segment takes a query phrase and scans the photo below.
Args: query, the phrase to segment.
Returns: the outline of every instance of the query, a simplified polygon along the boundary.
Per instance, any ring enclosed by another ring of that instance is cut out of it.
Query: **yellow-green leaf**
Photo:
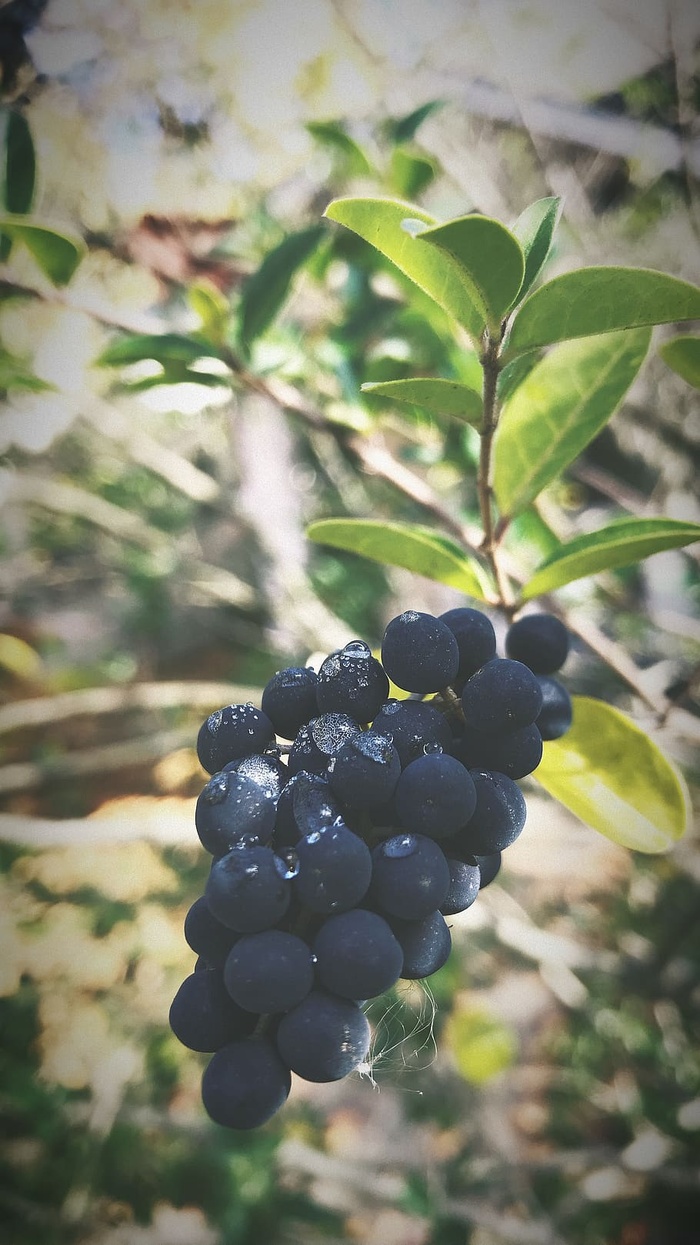
[[[679,335],[664,343],[660,348],[659,352],[667,365],[675,371],[685,380],[696,388],[700,388],[700,337],[692,335]]]
[[[7,235],[15,242],[21,243],[29,250],[37,264],[54,285],[59,286],[67,284],[81,261],[86,250],[81,239],[48,225],[39,223],[29,223],[25,216],[8,214],[0,215],[0,233]]]
[[[625,519],[615,521],[605,528],[582,535],[560,545],[538,566],[522,592],[523,600],[529,600],[578,579],[603,571],[636,563],[658,552],[690,544],[700,539],[700,525],[666,518]]]
[[[40,656],[26,641],[13,635],[2,633],[0,637],[0,666],[16,677],[25,680],[39,679],[43,670],[43,664]]]
[[[543,758],[534,776],[545,789],[585,823],[622,846],[647,853],[664,853],[685,833],[688,821],[688,798],[682,776],[644,731],[618,710],[602,701],[575,695],[572,727],[561,739],[545,743]]]
[[[438,224],[434,217],[412,204],[388,198],[353,198],[334,199],[327,208],[324,215],[350,229],[372,245],[464,327],[474,340],[478,340],[484,327],[485,318],[468,291],[459,266],[449,254],[421,245],[414,236],[415,229]]]
[[[357,519],[330,519],[312,523],[307,530],[308,537],[315,542],[360,555],[387,565],[400,567],[455,588],[476,599],[485,600],[491,586],[485,572],[477,561],[462,551],[457,544],[430,529],[402,523]]]
[[[525,270],[521,287],[518,293],[521,300],[537,277],[548,256],[561,200],[555,197],[547,197],[536,201],[526,208],[512,227],[512,232],[519,241],[525,256]]]
[[[513,1032],[500,1021],[482,1009],[456,1009],[450,1016],[445,1029],[445,1038],[460,1073],[469,1082],[476,1085],[485,1084],[512,1064],[516,1056],[517,1047]]]
[[[478,427],[482,419],[482,403],[480,394],[466,384],[440,378],[412,378],[386,382],[366,383],[361,386],[363,392],[392,399],[399,402],[421,407],[435,414],[456,418]]]
[[[541,359],[514,391],[504,407],[494,442],[494,489],[499,508],[504,516],[518,513],[570,464],[610,419],[639,370],[647,352],[651,330],[643,328],[560,344]]]

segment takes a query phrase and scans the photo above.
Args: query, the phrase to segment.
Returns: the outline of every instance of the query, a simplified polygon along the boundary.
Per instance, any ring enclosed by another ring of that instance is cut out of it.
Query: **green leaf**
[[[0,218],[0,232],[9,236],[13,242],[20,242],[29,250],[37,264],[54,285],[59,286],[67,284],[83,257],[85,250],[82,240],[46,225],[35,223],[30,223],[21,215],[2,214]]]
[[[103,366],[123,366],[146,360],[154,360],[162,364],[175,361],[187,363],[216,353],[193,337],[171,333],[165,334],[129,334],[121,336],[112,341],[98,356],[97,363]]]
[[[660,348],[659,352],[667,365],[675,371],[685,380],[696,388],[700,388],[700,337],[689,335],[680,335],[664,343]]]
[[[356,519],[330,519],[312,523],[307,530],[308,537],[315,542],[351,552],[391,566],[398,566],[460,590],[470,597],[483,600],[490,587],[488,579],[478,562],[463,552],[457,544],[427,528],[401,523]]]
[[[416,227],[437,225],[436,219],[412,204],[386,198],[345,198],[332,201],[326,209],[325,215],[350,229],[371,244],[465,328],[474,340],[478,340],[484,326],[484,316],[468,292],[461,269],[448,253],[431,248],[419,246],[413,234]]]
[[[445,101],[437,99],[429,101],[402,117],[390,120],[385,123],[385,131],[389,140],[397,144],[401,144],[413,139],[418,129],[428,116],[444,107]]]
[[[523,589],[522,598],[528,600],[589,575],[638,562],[658,552],[690,544],[700,539],[700,525],[666,518],[634,519],[623,518],[598,531],[587,533],[562,544],[539,566]]]
[[[436,171],[436,167],[433,161],[423,156],[415,154],[403,147],[398,147],[392,153],[390,167],[392,185],[397,194],[405,198],[411,198],[418,195],[433,181]]]
[[[478,427],[482,418],[482,403],[480,394],[464,384],[440,378],[413,378],[404,380],[363,384],[360,390],[374,395],[383,396],[400,402],[425,408],[434,414],[456,418]]]
[[[12,390],[28,392],[43,392],[55,389],[53,385],[41,379],[25,366],[22,360],[0,346],[0,390]]]
[[[415,233],[416,240],[430,243],[449,255],[456,261],[471,298],[494,334],[499,332],[501,320],[512,305],[521,286],[525,269],[524,255],[518,241],[506,227],[494,219],[482,215],[472,214]]]
[[[264,333],[279,311],[287,297],[293,277],[315,250],[324,235],[322,225],[315,225],[288,235],[282,242],[266,255],[259,268],[246,282],[241,295],[239,332],[241,343],[247,347]]]
[[[9,213],[22,215],[27,213],[31,207],[34,193],[36,165],[34,147],[29,127],[25,118],[21,113],[9,109],[3,111],[2,137],[3,153],[2,167],[0,171],[1,184],[0,201],[3,209]]]
[[[541,352],[532,351],[524,355],[517,356],[500,371],[497,384],[497,394],[499,402],[503,404],[508,400],[539,361],[541,357]]]
[[[190,306],[201,322],[203,335],[209,343],[220,349],[224,344],[226,337],[226,330],[230,314],[230,308],[227,301],[215,285],[208,282],[197,282],[188,289],[187,295]]]
[[[512,1065],[517,1056],[517,1043],[513,1031],[499,1019],[480,1008],[458,1006],[452,1010],[445,1028],[445,1039],[460,1073],[470,1083],[481,1087]]]
[[[584,822],[622,846],[647,853],[666,852],[686,831],[689,814],[687,793],[681,775],[646,734],[618,710],[601,701],[575,695],[573,723],[568,733],[558,740],[545,743],[543,758],[534,776],[547,791]]]
[[[503,358],[508,359],[516,354],[559,341],[635,327],[700,318],[700,288],[664,273],[649,269],[610,266],[584,268],[561,275],[548,282],[532,293],[522,304],[513,323],[511,334]]]
[[[373,171],[371,163],[363,150],[350,136],[340,122],[311,122],[306,125],[306,129],[319,143],[341,158],[345,177],[358,177],[371,175]]]
[[[525,270],[519,296],[522,299],[538,276],[548,256],[557,219],[561,200],[555,197],[547,197],[536,201],[524,210],[512,227],[512,233],[520,243],[525,257]]]
[[[637,374],[647,352],[651,330],[645,328],[561,344],[545,356],[521,383],[503,409],[494,444],[494,491],[502,515],[511,515],[523,509],[565,468],[571,463],[611,417]]]

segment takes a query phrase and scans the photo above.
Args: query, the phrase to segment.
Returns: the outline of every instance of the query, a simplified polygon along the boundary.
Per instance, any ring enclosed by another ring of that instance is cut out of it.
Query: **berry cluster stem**
[[[493,490],[491,483],[492,456],[494,435],[497,427],[499,414],[497,387],[500,365],[499,354],[502,335],[494,336],[488,335],[481,359],[484,374],[483,393],[483,413],[480,455],[477,479],[477,490],[484,535],[481,548],[491,567],[498,594],[498,604],[509,616],[513,611],[513,602],[508,581],[500,565],[498,557],[498,533],[494,518]]]

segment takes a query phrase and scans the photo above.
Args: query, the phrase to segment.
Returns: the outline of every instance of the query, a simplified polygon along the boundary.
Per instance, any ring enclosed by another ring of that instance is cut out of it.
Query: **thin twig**
[[[101,687],[84,689],[18,701],[0,707],[0,735],[27,728],[49,726],[74,717],[129,712],[136,710],[153,711],[182,707],[200,710],[210,707],[214,708],[226,704],[253,701],[261,694],[259,689],[225,682],[174,681],[158,683],[140,683],[119,687]]]

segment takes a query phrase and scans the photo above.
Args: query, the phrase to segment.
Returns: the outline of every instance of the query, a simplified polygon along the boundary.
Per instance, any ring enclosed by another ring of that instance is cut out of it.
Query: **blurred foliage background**
[[[690,1245],[697,1240],[700,1113],[698,843],[692,831],[667,857],[637,857],[597,837],[528,783],[529,822],[496,883],[453,924],[455,953],[434,979],[373,1003],[372,1073],[325,1087],[297,1082],[284,1113],[253,1135],[228,1133],[207,1122],[198,1100],[202,1058],[182,1049],[166,1027],[169,1001],[194,960],[182,937],[183,916],[203,887],[207,869],[191,820],[203,779],[192,744],[201,718],[223,702],[253,699],[276,668],[309,661],[357,635],[377,644],[388,619],[408,606],[438,613],[461,602],[453,590],[305,543],[305,524],[331,514],[401,518],[441,526],[475,521],[475,433],[360,395],[360,383],[421,373],[459,377],[465,363],[441,314],[355,238],[319,223],[328,200],[344,192],[412,198],[442,218],[476,209],[509,222],[539,195],[562,194],[565,208],[547,275],[586,263],[641,264],[699,281],[698,17],[690,3],[451,2],[279,1],[4,0],[0,5],[3,117],[25,118],[37,158],[32,213],[85,240],[85,253],[70,282],[52,285],[25,247],[14,244],[0,275],[0,503],[2,507],[0,652],[1,1058],[0,1220],[16,1245],[243,1245],[346,1240],[373,1245]],[[682,766],[697,797],[698,688],[697,553],[691,548],[563,589],[578,640],[565,672],[568,688],[620,704]],[[535,561],[553,542],[623,514],[697,518],[696,470],[700,423],[692,392],[654,353],[611,426],[515,526],[511,539]]]

